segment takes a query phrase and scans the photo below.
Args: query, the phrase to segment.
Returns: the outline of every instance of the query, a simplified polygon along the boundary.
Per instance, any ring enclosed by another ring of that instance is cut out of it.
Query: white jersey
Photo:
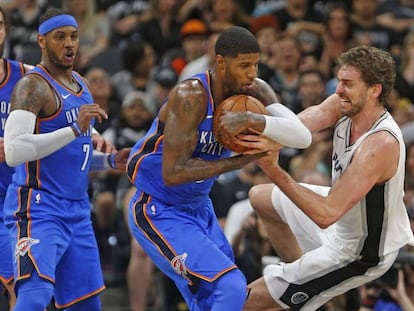
[[[365,197],[361,200],[336,223],[327,235],[328,242],[334,248],[340,248],[346,253],[370,259],[383,256],[399,249],[408,243],[413,243],[414,239],[407,213],[403,200],[404,192],[405,160],[405,146],[401,131],[389,112],[385,112],[373,125],[370,130],[359,138],[354,144],[350,144],[351,119],[343,116],[337,123],[334,131],[332,165],[332,182],[335,183],[351,162],[354,153],[366,137],[380,131],[387,131],[399,141],[400,151],[398,167],[394,176],[384,184],[374,186]]]

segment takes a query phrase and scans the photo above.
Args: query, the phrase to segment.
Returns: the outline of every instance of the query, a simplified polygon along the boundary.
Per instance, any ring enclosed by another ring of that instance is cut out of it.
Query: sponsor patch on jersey
[[[296,305],[304,302],[309,299],[309,295],[303,292],[297,292],[293,294],[291,298],[291,302]]]
[[[39,243],[41,241],[38,239],[36,239],[28,237],[24,237],[20,239],[19,239],[17,243],[16,242],[15,253],[15,257],[19,256],[23,256],[29,251],[32,246]]]
[[[171,260],[171,265],[174,270],[178,275],[183,275],[181,276],[185,277],[187,273],[187,269],[185,263],[185,261],[188,255],[186,254],[188,253],[184,253],[180,255],[178,255]]]

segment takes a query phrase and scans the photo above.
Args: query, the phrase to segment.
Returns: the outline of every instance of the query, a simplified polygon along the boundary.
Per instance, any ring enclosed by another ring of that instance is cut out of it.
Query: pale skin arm
[[[191,157],[197,143],[197,137],[198,127],[206,113],[207,96],[199,81],[194,80],[190,80],[180,84],[174,88],[170,94],[168,103],[160,112],[160,120],[165,122],[163,153],[163,177],[166,184],[170,186],[209,178],[231,170],[237,169],[263,155],[264,154],[241,155],[214,161],[192,158]]]
[[[382,131],[368,136],[354,154],[352,162],[346,169],[343,174],[332,187],[327,197],[321,196],[297,183],[290,175],[280,168],[277,162],[277,157],[274,153],[270,155],[258,160],[259,164],[273,182],[306,214],[321,228],[325,228],[336,222],[339,219],[367,194],[374,185],[383,183],[393,176],[397,168],[399,159],[399,145],[396,139],[386,131]],[[348,190],[353,188],[353,192]]]

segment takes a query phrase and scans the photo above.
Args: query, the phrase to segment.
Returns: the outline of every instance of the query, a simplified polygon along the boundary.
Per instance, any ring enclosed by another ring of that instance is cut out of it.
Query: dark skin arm
[[[47,82],[42,78],[36,75],[29,75],[22,78],[16,85],[12,93],[11,106],[11,111],[18,109],[30,111],[39,117],[46,117],[55,113],[58,108],[56,102],[56,98]],[[77,121],[82,132],[86,132],[89,128],[91,119],[95,118],[97,122],[101,122],[104,118],[108,118],[106,112],[96,104],[81,105]]]
[[[160,120],[165,123],[163,153],[163,174],[164,182],[170,186],[213,177],[231,170],[237,169],[248,163],[257,159],[265,154],[240,155],[215,161],[192,158],[191,157],[197,143],[198,133],[198,127],[206,115],[207,107],[207,94],[199,81],[195,80],[189,80],[179,84],[170,92],[168,104],[164,106],[160,112]]]

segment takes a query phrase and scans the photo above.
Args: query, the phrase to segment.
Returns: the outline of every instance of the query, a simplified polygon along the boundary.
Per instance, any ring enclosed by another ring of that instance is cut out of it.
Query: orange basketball
[[[234,95],[227,98],[216,107],[213,118],[213,130],[216,140],[222,145],[226,148],[238,153],[244,152],[247,148],[239,145],[232,140],[227,138],[222,134],[219,121],[220,116],[223,111],[239,112],[246,111],[250,111],[256,113],[269,115],[264,105],[256,98],[252,96],[248,95],[239,95]]]

